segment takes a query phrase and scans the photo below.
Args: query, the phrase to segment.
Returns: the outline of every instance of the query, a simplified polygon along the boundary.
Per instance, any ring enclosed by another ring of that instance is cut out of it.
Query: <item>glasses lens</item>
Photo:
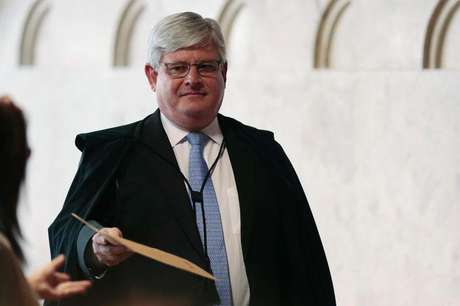
[[[218,62],[212,61],[214,62],[205,62],[198,64],[197,65],[198,73],[199,71],[200,75],[206,75],[204,76],[216,74],[215,73],[217,72],[219,66]]]
[[[188,73],[188,69],[189,65],[186,63],[169,63],[171,64],[166,64],[166,66],[168,74],[172,76],[173,77],[180,77],[184,76]]]

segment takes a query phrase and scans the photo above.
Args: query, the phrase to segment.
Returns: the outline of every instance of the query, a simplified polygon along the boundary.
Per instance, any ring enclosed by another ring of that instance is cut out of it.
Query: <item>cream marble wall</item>
[[[460,240],[458,236],[460,213],[460,93],[459,89],[460,44],[455,35],[460,29],[460,15],[453,19],[445,54],[447,70],[420,70],[425,27],[436,0],[376,1],[352,1],[337,31],[333,51],[333,70],[312,70],[313,46],[318,21],[327,1],[307,1],[293,0],[288,2],[248,0],[235,22],[229,45],[230,68],[228,85],[222,112],[257,127],[273,130],[296,168],[311,204],[327,253],[336,291],[337,303],[341,306],[385,306],[390,305],[455,306],[460,304]],[[49,1],[51,9],[43,25],[37,47],[37,64],[32,67],[19,67],[17,57],[22,24],[31,1],[2,0],[0,4],[0,93],[10,93],[26,111],[29,124],[29,137],[33,151],[22,199],[21,220],[26,240],[24,245],[29,259],[28,271],[49,259],[46,228],[59,211],[77,166],[79,153],[73,145],[75,134],[134,121],[150,113],[156,106],[143,75],[146,32],[161,16],[180,10],[194,9],[205,15],[217,17],[224,1],[149,1],[135,29],[129,67],[112,69],[112,51],[117,21],[126,2],[122,0],[84,1]]]

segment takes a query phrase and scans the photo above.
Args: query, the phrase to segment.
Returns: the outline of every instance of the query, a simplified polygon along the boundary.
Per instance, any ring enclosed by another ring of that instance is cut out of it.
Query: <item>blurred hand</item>
[[[92,239],[92,243],[93,251],[95,255],[99,262],[109,267],[117,265],[132,255],[132,252],[130,251],[124,246],[109,241],[102,233],[122,238],[122,233],[119,229],[114,227],[115,228],[102,228],[99,233],[95,234]]]
[[[72,296],[73,295],[85,293],[87,289],[91,286],[91,282],[87,280],[81,281],[71,281],[69,275],[58,271],[58,268],[62,266],[64,262],[64,255],[59,255],[50,262],[32,274],[28,279],[28,281],[34,292],[41,298],[51,300],[57,300]]]

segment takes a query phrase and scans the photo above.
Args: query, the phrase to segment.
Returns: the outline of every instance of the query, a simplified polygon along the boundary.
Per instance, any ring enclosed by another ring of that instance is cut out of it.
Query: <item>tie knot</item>
[[[192,146],[195,145],[199,145],[202,147],[206,144],[209,139],[209,137],[203,133],[191,132],[186,137],[188,141]]]

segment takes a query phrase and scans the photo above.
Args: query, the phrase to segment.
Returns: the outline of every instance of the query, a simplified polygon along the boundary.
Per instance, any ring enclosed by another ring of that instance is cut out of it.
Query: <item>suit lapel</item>
[[[158,161],[156,165],[158,181],[171,209],[184,233],[188,238],[193,247],[200,255],[200,257],[205,258],[201,241],[191,206],[188,194],[186,190],[183,178],[181,175],[174,153],[161,122],[159,109],[156,112],[146,119],[140,137],[141,141],[154,151],[159,158],[153,159]]]
[[[240,209],[241,231],[241,236],[243,252],[245,259],[250,243],[254,213],[255,213],[254,196],[256,185],[256,159],[253,151],[251,151],[247,141],[244,140],[244,136],[238,134],[236,130],[230,127],[231,122],[223,116],[219,116],[219,121],[225,140],[237,187]]]

